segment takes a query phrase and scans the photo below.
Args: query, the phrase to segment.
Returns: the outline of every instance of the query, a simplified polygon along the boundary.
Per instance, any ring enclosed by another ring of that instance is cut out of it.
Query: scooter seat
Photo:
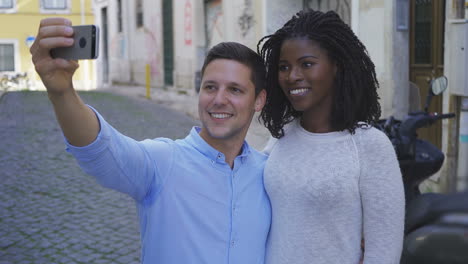
[[[450,194],[428,193],[423,194],[414,199],[407,207],[405,223],[405,235],[413,231],[418,228],[438,220],[442,216],[449,213],[454,213],[458,212],[463,213],[468,213],[468,191]]]

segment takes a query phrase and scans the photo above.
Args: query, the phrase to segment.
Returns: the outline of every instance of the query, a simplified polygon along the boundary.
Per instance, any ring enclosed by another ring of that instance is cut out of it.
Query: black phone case
[[[50,51],[52,58],[61,58],[71,60],[95,59],[98,57],[98,53],[99,47],[98,48],[99,38],[99,30],[97,26],[93,25],[85,25],[81,26],[73,26],[74,33],[73,37],[74,39],[74,43],[72,47],[56,48]]]

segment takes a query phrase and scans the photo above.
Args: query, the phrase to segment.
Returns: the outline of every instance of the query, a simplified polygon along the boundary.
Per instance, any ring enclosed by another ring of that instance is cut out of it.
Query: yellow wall
[[[56,16],[65,17],[71,20],[74,25],[81,25],[81,0],[69,0],[71,7],[68,12],[60,13],[41,13],[40,4],[40,0],[16,0],[16,7],[14,12],[0,12],[0,23],[1,27],[0,34],[0,40],[9,39],[16,39],[18,43],[19,64],[16,69],[19,72],[28,72],[29,78],[39,80],[37,74],[35,74],[26,40],[28,36],[36,36],[39,25],[41,19]],[[81,67],[84,63],[80,61],[80,68],[75,75],[75,80],[83,80],[85,75],[83,69],[88,68],[88,78],[92,81],[96,79],[95,74],[95,63],[89,63],[89,67]],[[92,0],[83,0],[84,6],[84,24],[91,24],[95,23],[92,7]],[[37,82],[40,88],[41,83]]]

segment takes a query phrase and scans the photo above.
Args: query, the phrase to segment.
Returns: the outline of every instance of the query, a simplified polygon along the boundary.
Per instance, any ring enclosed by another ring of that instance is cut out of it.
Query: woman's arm
[[[372,128],[364,131],[361,135],[360,142],[360,158],[361,166],[360,189],[363,212],[363,227],[365,243],[364,264],[395,264],[399,263],[403,244],[405,204],[402,178],[397,158],[393,147],[389,139],[383,133],[376,129]]]

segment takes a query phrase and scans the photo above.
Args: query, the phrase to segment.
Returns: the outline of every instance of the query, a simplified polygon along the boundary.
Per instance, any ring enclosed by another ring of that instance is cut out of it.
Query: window
[[[143,5],[142,0],[136,0],[136,24],[137,28],[142,27],[143,27]]]
[[[13,2],[13,0],[0,0],[0,9],[10,9],[14,7]]]
[[[43,9],[52,10],[64,10],[68,8],[68,0],[42,0],[41,3],[42,3],[42,7]]]
[[[3,71],[15,71],[15,53],[14,44],[4,43],[0,43],[0,72]]]
[[[16,1],[14,0],[0,0],[0,13],[12,13],[17,12],[16,7]]]
[[[409,4],[409,0],[397,0],[396,5],[396,16],[397,30],[402,31],[407,31],[409,28],[409,8],[410,8]]]
[[[117,24],[118,28],[118,32],[122,32],[123,28],[122,23],[122,2],[123,1],[119,0],[117,2],[117,20],[118,18]]]

